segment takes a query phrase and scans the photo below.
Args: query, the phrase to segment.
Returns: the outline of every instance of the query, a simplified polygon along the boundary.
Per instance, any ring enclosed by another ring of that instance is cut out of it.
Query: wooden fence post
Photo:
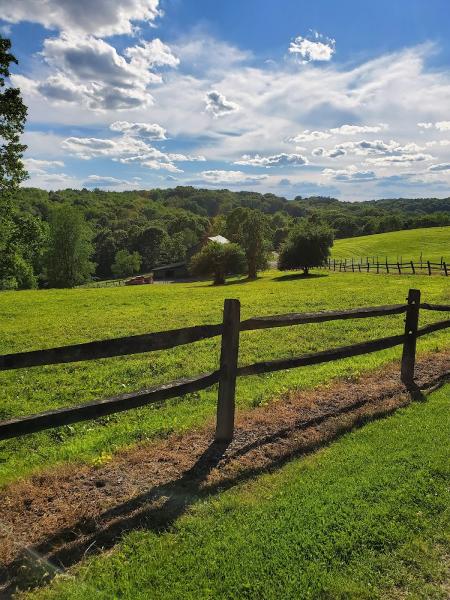
[[[431,275],[432,273],[430,261],[428,259],[427,264],[428,270],[428,274]]]
[[[448,275],[447,265],[446,262],[443,262],[443,265],[445,276],[449,276]]]
[[[408,294],[407,303],[407,309],[405,321],[405,336],[403,348],[401,367],[401,379],[403,383],[408,384],[412,383],[414,379],[414,375],[416,348],[416,340],[419,317],[420,294],[420,290],[410,289]]]
[[[235,393],[239,346],[240,316],[240,304],[239,300],[233,299],[226,299],[224,303],[223,328],[221,344],[220,371],[215,439],[216,442],[222,442],[229,441],[233,438],[234,428],[235,402]]]

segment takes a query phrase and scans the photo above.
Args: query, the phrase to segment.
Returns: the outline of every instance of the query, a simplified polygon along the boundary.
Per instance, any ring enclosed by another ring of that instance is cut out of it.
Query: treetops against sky
[[[1,34],[12,39],[13,51],[21,63],[13,69],[12,83],[21,89],[30,114],[24,141],[29,146],[25,164],[31,176],[26,185],[50,189],[96,187],[116,190],[186,185],[274,192],[291,198],[297,195],[333,195],[349,201],[380,197],[446,196],[450,191],[450,3],[446,0],[380,0],[371,3],[358,0],[255,0],[215,2],[208,0],[15,0],[0,0]]]

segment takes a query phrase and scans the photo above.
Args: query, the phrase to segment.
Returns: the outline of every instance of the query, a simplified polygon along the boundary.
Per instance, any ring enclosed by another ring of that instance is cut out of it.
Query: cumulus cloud
[[[341,135],[351,135],[363,133],[375,133],[379,132],[388,128],[387,124],[380,124],[375,126],[363,125],[350,125],[346,124],[336,128],[331,128],[329,131],[334,134]]]
[[[335,51],[335,39],[325,37],[317,32],[313,32],[312,36],[307,37],[299,36],[294,39],[290,44],[289,49],[289,53],[295,56],[303,63],[314,61],[330,61]]]
[[[161,126],[157,124],[143,123],[134,123],[126,121],[115,121],[110,126],[111,131],[119,132],[152,140],[166,140],[166,130]]]
[[[24,158],[23,162],[26,169],[30,174],[37,175],[42,175],[47,173],[47,169],[59,168],[64,167],[64,162],[57,160],[47,160],[31,158]]]
[[[387,156],[367,158],[365,162],[368,164],[380,166],[389,166],[397,164],[410,166],[409,165],[416,162],[421,162],[431,160],[434,158],[430,154],[418,153],[412,154],[403,154]]]
[[[436,129],[440,130],[441,131],[449,131],[450,129],[450,121],[439,121],[441,122],[436,122],[435,125]]]
[[[41,54],[47,65],[56,71],[46,79],[35,84],[31,81],[25,83],[29,91],[39,92],[43,96],[56,102],[79,103],[91,109],[102,110],[115,110],[139,108],[152,104],[153,98],[149,91],[149,85],[162,82],[161,75],[154,72],[154,68],[163,66],[176,67],[180,60],[172,54],[170,48],[157,39],[143,42],[135,46],[126,48],[123,57],[114,47],[103,40],[90,36],[81,37],[63,32],[59,37],[46,39]]]
[[[420,128],[425,129],[429,129],[433,128],[433,123],[431,122],[418,122],[417,125]]]
[[[299,154],[294,154],[280,153],[280,154],[269,156],[261,156],[257,154],[253,156],[249,155],[243,155],[241,159],[235,162],[235,164],[242,165],[265,167],[267,168],[277,166],[302,166],[308,164],[307,158]]]
[[[338,182],[359,182],[370,181],[376,179],[375,171],[367,170],[359,170],[353,165],[345,169],[339,169],[337,170],[328,168],[323,170],[322,173],[324,176]]]
[[[241,171],[229,170],[209,170],[201,172],[202,178],[209,183],[220,184],[235,185],[245,183],[256,183],[268,178],[266,175],[250,175]]]
[[[303,142],[310,142],[322,139],[326,139],[331,137],[331,134],[325,131],[315,131],[305,130],[297,135],[288,139],[288,141],[296,143]]]
[[[212,90],[207,93],[205,97],[206,107],[206,111],[212,114],[215,118],[219,117],[235,112],[239,109],[239,105],[233,102],[228,100],[225,96],[216,90]]]
[[[2,19],[11,23],[26,21],[39,23],[49,29],[67,30],[96,35],[101,37],[117,34],[128,34],[133,33],[133,22],[153,22],[161,13],[159,9],[159,0],[122,0],[118,2],[107,0],[97,0],[93,2],[89,0],[18,0],[16,1],[2,3]]]

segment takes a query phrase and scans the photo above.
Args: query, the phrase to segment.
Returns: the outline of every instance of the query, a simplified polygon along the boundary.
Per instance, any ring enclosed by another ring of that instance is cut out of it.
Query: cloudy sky
[[[333,195],[349,201],[385,197],[449,196],[450,187],[450,0],[241,0],[218,2],[207,0],[0,0],[0,33],[12,39],[14,52],[20,61],[11,82],[20,87],[30,112],[24,141],[29,145],[25,161],[31,177],[26,184],[51,189],[70,187],[126,189],[188,185],[273,192],[291,198],[297,195]]]

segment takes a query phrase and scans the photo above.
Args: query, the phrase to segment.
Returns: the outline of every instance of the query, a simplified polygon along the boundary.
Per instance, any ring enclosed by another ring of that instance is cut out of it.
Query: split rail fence
[[[446,276],[450,276],[450,264],[447,264],[442,258],[440,262],[424,261],[406,261],[389,262],[387,258],[383,261],[365,259],[367,261],[351,259],[329,259],[324,267],[329,270],[343,272],[378,273],[411,274],[423,274],[430,275],[438,274]]]
[[[148,388],[134,393],[129,393],[88,403],[15,418],[0,422],[0,441],[40,431],[136,408],[201,390],[218,383],[217,419],[215,441],[228,441],[232,439],[234,430],[236,378],[240,377],[324,363],[403,345],[401,368],[401,380],[407,385],[413,384],[416,349],[416,340],[420,337],[450,327],[450,318],[419,328],[419,310],[450,312],[450,305],[420,303],[420,290],[410,289],[406,304],[359,308],[340,311],[326,311],[314,313],[302,313],[257,317],[240,321],[240,300],[228,299],[224,302],[223,322],[219,324],[196,326],[173,330],[92,342],[69,346],[11,354],[0,356],[0,370],[11,370],[39,366],[91,360],[163,350],[221,335],[221,351],[219,368],[215,371]],[[289,358],[259,362],[245,366],[238,366],[239,342],[240,332],[245,331],[339,320],[378,317],[403,313],[406,317],[404,331],[398,334],[293,358]]]

